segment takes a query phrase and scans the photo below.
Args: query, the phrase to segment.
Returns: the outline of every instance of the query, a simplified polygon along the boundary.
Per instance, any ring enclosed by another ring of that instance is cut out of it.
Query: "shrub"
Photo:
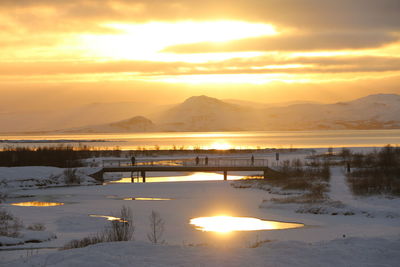
[[[354,194],[363,195],[379,194],[400,195],[400,147],[392,147],[389,145],[380,150],[365,154],[353,154],[353,155],[350,161],[353,168],[351,173],[349,173],[347,177],[351,188]]]
[[[102,234],[98,234],[98,235],[86,237],[80,240],[73,240],[64,245],[61,249],[62,250],[72,249],[76,248],[80,248],[99,243],[105,242],[104,236]]]
[[[46,230],[46,228],[44,224],[42,223],[35,223],[27,227],[28,230],[37,231],[42,231]]]
[[[121,209],[119,218],[121,220],[117,220],[111,221],[111,225],[105,231],[105,237],[106,241],[110,242],[119,241],[126,241],[133,240],[135,227],[134,228],[134,224],[132,212],[130,208],[125,206],[124,205]]]
[[[64,180],[66,184],[80,184],[80,178],[77,174],[77,169],[76,169],[69,168],[65,169],[63,173],[64,175]]]
[[[165,242],[162,238],[164,231],[165,222],[160,216],[158,212],[152,211],[151,215],[149,216],[150,226],[150,230],[148,234],[147,235],[148,240],[153,243],[155,244],[159,243],[163,243]]]
[[[19,218],[15,217],[9,212],[7,210],[1,209],[0,210],[0,236],[17,237],[21,234],[19,232],[22,227],[23,227],[23,223],[22,222]]]
[[[63,246],[62,250],[80,248],[99,243],[108,242],[126,241],[133,240],[134,231],[135,229],[134,225],[132,212],[130,208],[123,206],[120,212],[119,220],[110,221],[110,225],[105,228],[102,232],[95,235],[86,237],[80,240],[73,240],[69,242]]]

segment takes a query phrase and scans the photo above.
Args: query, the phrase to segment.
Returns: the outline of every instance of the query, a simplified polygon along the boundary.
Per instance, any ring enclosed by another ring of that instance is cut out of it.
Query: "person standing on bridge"
[[[198,165],[199,165],[200,160],[198,156],[197,156],[195,160],[197,166]]]
[[[251,163],[252,167],[254,164],[255,158],[254,160],[254,155],[252,155],[251,158]]]
[[[136,161],[135,157],[133,156],[132,155],[131,160],[132,166],[134,166]]]
[[[205,165],[208,165],[208,156],[206,156],[205,159]]]

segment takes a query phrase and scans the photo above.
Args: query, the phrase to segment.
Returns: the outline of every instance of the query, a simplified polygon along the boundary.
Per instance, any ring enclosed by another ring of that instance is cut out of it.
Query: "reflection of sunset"
[[[294,223],[290,223],[271,221],[259,220],[261,219],[246,217],[217,216],[212,217],[203,217],[195,218],[190,220],[190,224],[194,225],[197,229],[203,231],[208,231],[222,233],[226,233],[234,231],[245,231],[268,230],[273,230],[295,228],[302,227],[304,224]]]
[[[55,206],[59,206],[64,205],[64,203],[52,202],[47,202],[34,201],[30,202],[25,202],[17,203],[13,203],[10,205],[17,206],[25,206],[30,207],[28,206],[42,207]]]
[[[163,198],[147,197],[130,197],[126,198],[123,198],[123,200],[131,200],[148,201],[161,201],[172,200],[169,198]]]
[[[89,215],[90,217],[103,218],[107,219],[109,221],[114,221],[125,222],[127,221],[120,219],[122,218],[112,216],[100,215]]]
[[[148,176],[146,182],[146,183],[157,182],[170,182],[197,181],[221,181],[223,180],[223,176],[222,174],[214,173],[200,172],[196,172],[188,175],[182,176],[172,176],[158,177],[154,177]],[[126,177],[116,181],[107,182],[110,184],[117,183],[131,183],[132,181],[130,177]],[[228,175],[228,180],[238,180],[244,178],[244,176],[236,175]],[[139,181],[141,181],[141,178],[139,178]]]

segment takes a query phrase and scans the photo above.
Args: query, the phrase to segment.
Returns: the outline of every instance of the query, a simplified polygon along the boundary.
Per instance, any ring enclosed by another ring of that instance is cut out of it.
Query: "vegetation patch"
[[[383,194],[387,195],[400,196],[400,148],[388,145],[379,151],[376,151],[366,154],[346,152],[346,157],[344,158],[347,162],[350,171],[347,176],[348,182],[354,195],[378,195]]]

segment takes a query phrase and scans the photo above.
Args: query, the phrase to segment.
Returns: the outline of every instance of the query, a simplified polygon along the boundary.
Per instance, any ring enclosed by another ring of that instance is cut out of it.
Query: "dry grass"
[[[126,241],[133,240],[135,228],[134,226],[133,215],[131,209],[125,206],[123,206],[120,211],[120,215],[118,217],[122,219],[120,220],[111,221],[109,225],[102,232],[92,236],[85,237],[79,240],[73,240],[69,242],[63,246],[62,250],[80,248],[99,243],[108,242]]]

